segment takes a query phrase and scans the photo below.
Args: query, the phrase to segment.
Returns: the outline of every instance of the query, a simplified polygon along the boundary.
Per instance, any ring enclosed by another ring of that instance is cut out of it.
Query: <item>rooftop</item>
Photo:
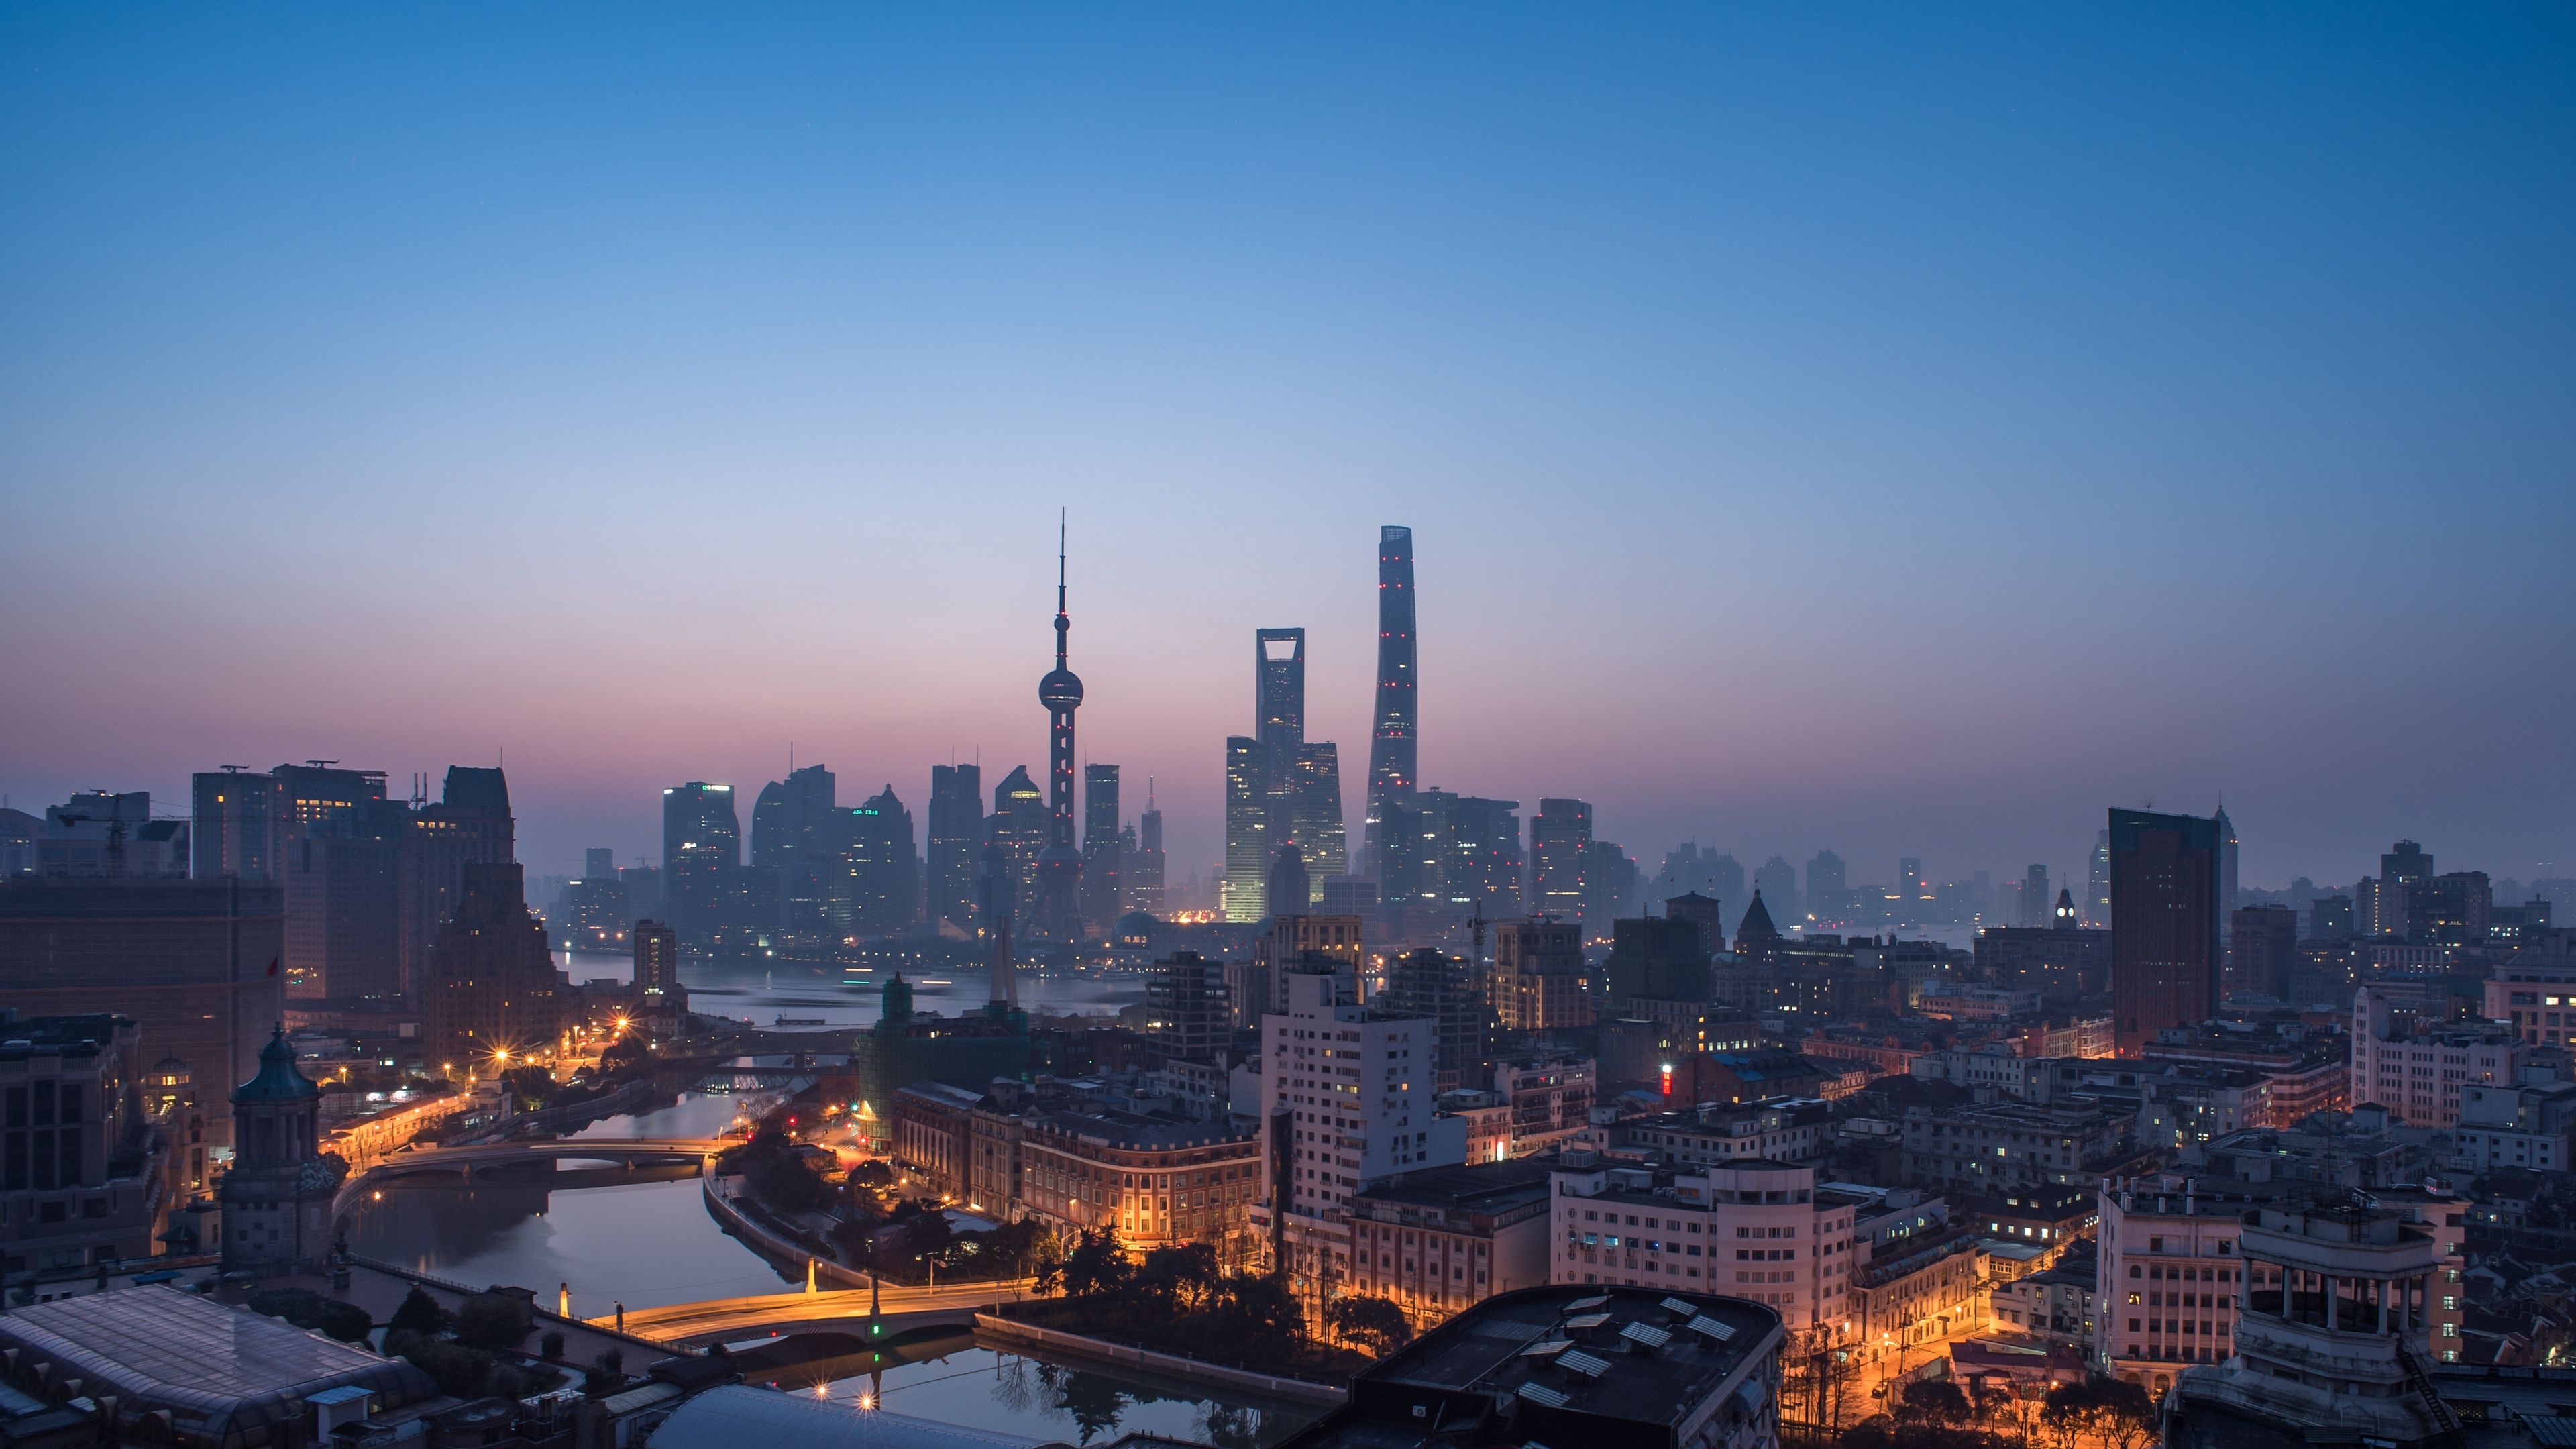
[[[1115,1148],[1161,1150],[1246,1144],[1255,1140],[1256,1134],[1235,1129],[1226,1121],[1164,1120],[1109,1108],[1089,1112],[1057,1111],[1034,1120],[1032,1125]]]
[[[327,1389],[356,1385],[377,1394],[379,1412],[436,1397],[439,1391],[425,1373],[409,1365],[166,1285],[123,1288],[20,1308],[0,1316],[0,1347],[19,1350],[19,1362],[51,1362],[58,1374],[83,1380],[86,1393],[114,1392],[126,1405],[145,1411],[169,1410],[180,1429],[218,1442],[260,1436],[263,1427],[295,1418],[303,1401]]]
[[[0,1009],[0,1059],[45,1055],[95,1055],[102,1046],[115,1043],[121,1026],[130,1034],[135,1026],[131,1018],[109,1013],[27,1018],[17,1016],[13,1010]]]
[[[1532,1197],[1546,1198],[1554,1161],[1546,1156],[1507,1161],[1436,1168],[1402,1174],[1354,1193],[1354,1202],[1378,1202],[1472,1209]]]
[[[1541,1442],[1559,1449],[1586,1449],[1592,1445],[1669,1443],[1673,1429],[1781,1342],[1781,1320],[1773,1311],[1744,1300],[1707,1295],[1671,1295],[1655,1289],[1563,1285],[1499,1294],[1435,1328],[1354,1379],[1350,1405],[1287,1441],[1282,1449],[1401,1449],[1463,1435],[1463,1442]]]

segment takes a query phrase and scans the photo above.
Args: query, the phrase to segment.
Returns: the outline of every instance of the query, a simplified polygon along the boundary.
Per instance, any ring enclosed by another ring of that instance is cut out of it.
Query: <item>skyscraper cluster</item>
[[[1321,896],[1322,880],[1348,872],[1336,744],[1306,739],[1305,629],[1266,628],[1255,631],[1255,733],[1226,740],[1226,852],[1219,906],[1226,921],[1254,922],[1271,915],[1302,913]],[[1306,884],[1302,899],[1280,900],[1271,889],[1273,880],[1302,879]]]
[[[340,769],[335,761],[310,761],[261,773],[235,768],[196,774],[192,781],[195,876],[282,884],[286,911],[286,939],[281,971],[288,997],[416,1002],[437,930],[460,902],[466,867],[515,860],[515,833],[505,777],[498,768],[454,767],[447,771],[439,800],[429,801],[419,780],[410,800],[388,798],[385,771]]]
[[[747,865],[731,786],[695,781],[664,790],[664,913],[689,951],[728,957],[823,951],[926,926],[939,935],[992,940],[1005,928],[1015,941],[1066,944],[1106,936],[1126,911],[1164,909],[1163,819],[1151,798],[1137,823],[1122,819],[1119,765],[1080,762],[1075,720],[1085,689],[1070,665],[1068,591],[1060,536],[1054,658],[1037,691],[1049,722],[1048,780],[1042,789],[1026,766],[1014,766],[996,783],[986,812],[981,763],[933,765],[923,833],[890,783],[859,806],[839,805],[834,774],[823,765],[807,765],[764,787],[754,805]]]

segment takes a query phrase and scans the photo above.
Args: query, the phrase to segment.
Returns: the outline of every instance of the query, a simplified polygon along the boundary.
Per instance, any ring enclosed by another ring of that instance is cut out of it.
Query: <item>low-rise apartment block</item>
[[[1551,1237],[1554,1247],[1551,1277],[1559,1284],[1615,1284],[1724,1294],[1764,1304],[1782,1315],[1791,1332],[1846,1336],[1854,1326],[1849,1291],[1854,1256],[1852,1230],[1858,1199],[1817,1187],[1813,1168],[1784,1163],[1755,1162],[1668,1171],[1616,1165],[1587,1152],[1568,1151],[1555,1167]]]
[[[2450,1128],[2459,1121],[2463,1087],[2505,1085],[2519,1082],[2534,1049],[2506,1025],[2449,1025],[2409,1022],[2393,996],[2379,987],[2362,987],[2355,993],[2349,1094],[2352,1104],[2379,1103],[2410,1126]]]
[[[2046,1108],[2016,1104],[1997,1104],[1944,1112],[1910,1107],[1903,1125],[1905,1171],[1913,1181],[1984,1195],[2025,1187],[2077,1184],[2086,1180],[2092,1170],[2115,1159],[2126,1143],[2128,1122],[2096,1108]]]
[[[1543,1158],[1434,1169],[1402,1176],[1363,1190],[1352,1199],[1350,1269],[1341,1291],[1390,1298],[1418,1323],[1435,1322],[1498,1293],[1545,1285],[1549,1280],[1551,1160]]]
[[[2243,1263],[2237,1254],[2237,1237],[2247,1211],[2281,1200],[2296,1189],[2289,1183],[2212,1182],[2171,1175],[2119,1179],[2101,1188],[2098,1246],[2096,1366],[2161,1396],[2181,1364],[2224,1362],[2231,1354]]]

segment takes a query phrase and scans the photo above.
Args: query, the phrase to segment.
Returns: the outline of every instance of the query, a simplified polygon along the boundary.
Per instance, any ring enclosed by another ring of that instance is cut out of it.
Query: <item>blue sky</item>
[[[1215,859],[1221,736],[1249,725],[1251,630],[1307,625],[1315,733],[1341,740],[1354,807],[1365,749],[1375,527],[1411,523],[1422,551],[1426,779],[1479,794],[1592,798],[1606,834],[1649,860],[1682,836],[1797,859],[1830,844],[1867,880],[1918,854],[1935,873],[2074,866],[2107,804],[2232,805],[2252,880],[2351,879],[2397,834],[2499,875],[2572,874],[2568,550],[2576,388],[2576,20],[2552,7],[1776,8],[1363,8],[281,7],[258,11],[56,6],[0,12],[0,551],[15,590],[0,709],[0,784],[20,806],[93,784],[178,790],[190,768],[331,755],[404,773],[508,755],[532,868],[570,869],[584,843],[653,850],[659,785],[775,776],[787,748],[919,804],[932,760],[1040,761],[1054,509],[1070,508],[1085,751],[1157,778],[1182,863]]]

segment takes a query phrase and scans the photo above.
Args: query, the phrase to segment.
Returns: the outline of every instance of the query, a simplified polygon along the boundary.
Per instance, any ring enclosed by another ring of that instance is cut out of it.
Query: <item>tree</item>
[[[623,1358],[621,1349],[611,1348],[598,1355],[584,1372],[583,1394],[593,1398],[603,1397],[616,1392],[623,1387],[625,1378],[622,1366]]]
[[[2158,1435],[2155,1402],[2142,1386],[2107,1375],[2096,1375],[2081,1383],[2056,1385],[2045,1398],[2047,1421],[2073,1435],[2079,1434],[2119,1449],[2129,1449],[2149,1442]]]
[[[1816,1329],[1795,1333],[1782,1351],[1781,1409],[1784,1421],[1824,1428],[1840,1427],[1853,1379],[1846,1350],[1835,1347],[1830,1330]]]
[[[389,1321],[389,1328],[417,1334],[434,1336],[446,1332],[453,1322],[453,1315],[416,1284],[410,1290]]]
[[[365,1310],[352,1303],[334,1301],[324,1303],[318,1312],[314,1326],[327,1336],[342,1342],[357,1343],[367,1338],[375,1325]]]
[[[1336,1334],[1345,1339],[1358,1339],[1375,1357],[1384,1357],[1410,1340],[1413,1335],[1412,1325],[1399,1306],[1387,1298],[1374,1296],[1345,1296],[1334,1300],[1326,1314],[1326,1322]]]
[[[846,1261],[857,1266],[872,1268],[875,1244],[874,1235],[882,1225],[882,1219],[853,1217],[837,1220],[830,1231],[830,1240]]]
[[[1240,1348],[1276,1351],[1291,1348],[1307,1336],[1303,1307],[1278,1278],[1267,1275],[1245,1275],[1225,1280],[1223,1294],[1204,1316],[1220,1339],[1234,1341]]]
[[[1955,1384],[1945,1380],[1911,1380],[1904,1385],[1896,1411],[1896,1418],[1942,1425],[1962,1424],[1971,1416],[1972,1410],[1966,1394]]]
[[[514,1294],[488,1292],[467,1298],[456,1314],[455,1326],[457,1339],[468,1347],[489,1351],[508,1351],[517,1349],[533,1328],[533,1312],[526,1301]]]
[[[1213,1244],[1191,1243],[1148,1250],[1135,1277],[1134,1290],[1157,1301],[1168,1315],[1203,1309],[1211,1301],[1220,1281]]]
[[[521,1111],[532,1111],[545,1107],[556,1089],[550,1073],[544,1067],[526,1066],[507,1070],[500,1080]]]
[[[911,1218],[904,1228],[903,1239],[905,1251],[917,1260],[928,1262],[937,1261],[950,1250],[955,1240],[953,1228],[944,1211],[926,1205],[923,1210]]]
[[[430,1376],[443,1392],[461,1398],[478,1397],[485,1391],[485,1382],[494,1364],[489,1355],[445,1339],[421,1338],[411,1343],[403,1356]]]
[[[326,1300],[311,1290],[299,1288],[259,1289],[248,1295],[247,1304],[253,1312],[266,1316],[281,1318],[297,1327],[310,1329],[319,1324]]]
[[[1047,1238],[1046,1229],[1038,1220],[1031,1218],[1002,1226],[990,1232],[974,1236],[978,1253],[983,1265],[979,1272],[989,1270],[996,1278],[1021,1275],[1029,1271]]]
[[[1114,1292],[1125,1286],[1134,1271],[1112,1229],[1084,1231],[1060,1268],[1061,1280],[1067,1295],[1078,1296]]]

